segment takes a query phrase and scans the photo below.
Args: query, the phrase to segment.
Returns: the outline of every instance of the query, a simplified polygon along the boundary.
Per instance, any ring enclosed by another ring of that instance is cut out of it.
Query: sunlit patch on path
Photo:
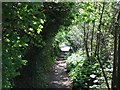
[[[62,57],[61,57],[57,59],[56,64],[55,64],[53,69],[50,73],[49,79],[50,79],[49,89],[50,88],[70,88],[71,90],[72,87],[71,82],[66,72],[66,63],[64,58]]]

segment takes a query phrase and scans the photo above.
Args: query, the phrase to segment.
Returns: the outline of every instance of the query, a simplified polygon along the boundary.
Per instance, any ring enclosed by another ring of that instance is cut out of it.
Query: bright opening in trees
[[[120,89],[120,29],[120,2],[81,2],[77,3],[73,2],[21,2],[3,2],[2,5],[2,72],[2,86],[3,90],[7,88],[59,88],[67,88],[71,90],[98,89],[100,90],[105,89],[111,90],[116,90]]]

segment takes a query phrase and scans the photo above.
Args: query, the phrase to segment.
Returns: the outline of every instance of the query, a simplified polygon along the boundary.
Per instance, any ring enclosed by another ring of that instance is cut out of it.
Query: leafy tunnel
[[[69,82],[61,82],[66,84],[71,82],[72,85],[67,88],[74,89],[83,89],[85,88],[89,90],[91,88],[95,89],[97,88],[101,89],[106,87],[108,90],[113,89],[120,88],[119,82],[120,76],[119,78],[120,67],[119,65],[120,61],[119,52],[120,46],[119,42],[120,38],[119,26],[120,22],[119,2],[77,2],[79,3],[73,2],[8,2],[3,2],[2,5],[2,54],[2,64],[3,62],[2,69],[2,86],[3,90],[7,88],[49,88],[50,83],[48,79],[53,78],[52,74],[54,73],[54,78],[58,76],[62,80],[63,78]],[[62,51],[59,49],[65,46],[69,46],[69,52]],[[53,69],[54,65],[56,70],[58,75],[55,75],[54,71],[50,73]],[[55,86],[55,84],[50,84],[56,87],[52,88],[61,88],[60,85]],[[58,74],[62,72],[64,74]]]

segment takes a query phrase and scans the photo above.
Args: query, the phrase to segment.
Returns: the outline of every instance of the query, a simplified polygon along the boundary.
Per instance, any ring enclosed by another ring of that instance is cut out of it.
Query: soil
[[[72,85],[68,75],[66,72],[67,68],[66,70],[66,60],[64,59],[64,55],[61,55],[56,61],[55,65],[54,65],[52,70],[49,75],[49,79],[50,85],[49,83],[48,88],[67,88],[72,89]]]

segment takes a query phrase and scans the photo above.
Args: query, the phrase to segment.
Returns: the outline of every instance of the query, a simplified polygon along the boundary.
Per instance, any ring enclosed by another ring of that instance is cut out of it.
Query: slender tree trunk
[[[100,33],[98,33],[97,37],[98,35],[98,43],[97,47],[98,45],[97,55],[97,59],[100,65],[100,67],[102,70],[103,75],[107,86],[108,90],[110,90],[109,83],[108,82],[107,75],[105,73],[103,65],[101,62],[100,57],[100,52],[99,54],[100,49],[99,51],[100,47],[100,41],[101,43],[100,38]]]
[[[112,81],[112,90],[116,89],[117,87],[116,80],[117,82],[116,78],[117,80],[117,33],[118,29],[117,31],[117,25],[116,24],[115,29],[114,38],[115,36],[114,41],[114,55],[113,68]]]
[[[119,38],[118,51],[118,71],[117,74],[118,72],[117,76],[118,74],[117,85],[118,89],[120,89],[120,35],[119,33]]]
[[[118,74],[118,78],[117,81],[118,79],[117,85],[119,90],[120,88],[120,30],[119,32],[120,29],[119,28],[120,26],[118,26],[119,36],[118,51],[118,55],[117,53],[118,57],[118,70],[117,74],[118,72],[117,76]],[[119,25],[120,25],[120,10],[119,11],[119,12],[117,20]]]
[[[100,39],[101,41],[100,37],[101,39],[100,35],[102,34],[101,31],[101,27],[103,14],[105,6],[105,2],[103,2],[102,12],[100,16],[99,26],[98,26],[97,39],[97,43],[96,47],[95,54],[97,57],[97,59],[100,65],[100,67],[102,70],[103,75],[105,79],[105,80],[108,90],[110,90],[110,89],[107,77],[104,70],[103,64],[101,63],[100,56],[100,52],[99,54],[100,50],[100,41],[101,43]]]
[[[101,27],[103,14],[105,5],[105,2],[103,2],[102,12],[100,16],[99,26],[98,26],[97,39],[97,43],[96,41],[97,44],[95,50],[95,56],[96,56],[99,50],[98,51],[99,47],[98,45],[99,43],[99,39],[98,41],[99,37],[98,39],[99,35],[99,34],[101,31]],[[99,7],[99,11],[100,13],[100,9]]]
[[[107,77],[104,70],[103,66],[100,60],[99,55],[98,58],[97,58],[100,65],[100,67],[102,70],[103,75],[105,79],[105,80],[108,90],[110,90],[110,89]]]
[[[100,33],[98,33],[97,37],[98,35],[98,46],[97,55],[97,59],[100,65],[100,67],[102,70],[103,75],[107,86],[108,90],[110,90],[109,83],[108,82],[107,75],[105,73],[103,65],[101,62],[100,57],[100,52],[99,54],[100,49],[99,51],[100,47]]]
[[[87,42],[88,37],[88,33],[87,32],[87,36],[86,38],[86,33],[85,29],[86,27],[86,23],[84,23],[84,43],[87,56],[89,59],[89,54]]]
[[[94,33],[95,21],[93,23],[93,27],[91,40],[91,52],[93,49],[93,37]]]
[[[119,31],[118,33],[119,29],[119,24],[120,14],[120,10],[118,13],[117,20],[115,28],[114,38],[115,36],[114,41],[114,55],[113,68],[112,82],[112,90],[116,89],[120,89],[120,54],[119,56],[120,52],[120,33],[119,36],[119,47],[117,44],[118,35]],[[118,48],[117,49],[117,47],[118,47]],[[117,50],[118,50],[118,51],[117,52]]]

